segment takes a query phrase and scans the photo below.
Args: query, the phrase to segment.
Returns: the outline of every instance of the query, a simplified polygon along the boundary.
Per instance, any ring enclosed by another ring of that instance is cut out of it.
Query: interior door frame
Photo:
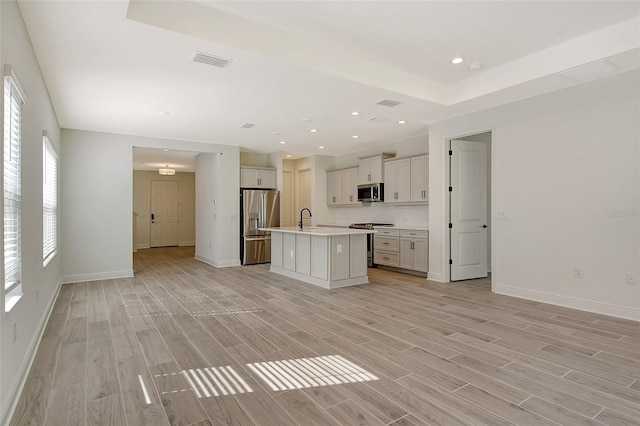
[[[444,282],[455,284],[451,279],[450,269],[448,261],[451,250],[451,243],[448,225],[451,212],[450,199],[448,188],[451,184],[451,174],[449,157],[448,152],[451,145],[451,140],[461,139],[482,133],[491,132],[490,162],[488,173],[490,177],[490,184],[488,188],[491,195],[489,202],[491,214],[490,225],[490,236],[491,246],[490,255],[491,263],[489,267],[491,274],[492,290],[495,275],[498,271],[495,253],[495,186],[496,182],[495,177],[495,152],[496,130],[495,126],[484,126],[469,130],[463,133],[449,136],[444,139],[445,147],[443,160],[445,164],[444,170],[445,176],[444,180],[445,184],[443,202],[444,212],[442,228],[444,233],[444,249],[443,254],[446,253],[446,259],[443,259],[444,273]]]

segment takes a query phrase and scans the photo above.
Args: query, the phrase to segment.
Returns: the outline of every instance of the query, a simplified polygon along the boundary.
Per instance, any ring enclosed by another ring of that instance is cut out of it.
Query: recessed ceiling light
[[[163,152],[169,152],[169,149],[163,149]]]
[[[408,122],[405,120],[400,120],[396,122],[399,124],[405,124]]]
[[[319,149],[323,149],[326,147],[324,146],[318,146]]]
[[[288,142],[284,141],[281,141],[278,143],[282,144],[286,144]]]
[[[359,135],[354,135],[351,137],[355,139],[359,138]]]
[[[316,129],[310,129],[310,132],[315,133],[319,131]]]
[[[287,158],[291,158],[293,156],[291,154],[287,154],[286,156]]]
[[[460,57],[458,57],[454,58],[451,62],[454,64],[459,64],[463,62],[464,60],[464,59]]]
[[[354,111],[350,113],[352,114],[350,115],[358,116],[356,115],[360,115],[360,113],[356,111]]]

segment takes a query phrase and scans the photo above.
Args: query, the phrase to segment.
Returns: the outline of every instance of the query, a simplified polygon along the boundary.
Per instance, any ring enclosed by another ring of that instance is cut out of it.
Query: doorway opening
[[[475,279],[490,279],[491,267],[491,198],[491,153],[492,131],[485,131],[452,139],[448,141],[448,204],[448,226],[447,241],[449,249],[449,278],[451,282]]]

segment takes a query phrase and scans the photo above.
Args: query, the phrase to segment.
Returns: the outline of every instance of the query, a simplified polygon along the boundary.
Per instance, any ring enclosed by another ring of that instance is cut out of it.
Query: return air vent
[[[368,120],[379,123],[385,123],[390,121],[391,120],[381,117],[373,117]]]
[[[231,60],[226,59],[218,57],[208,54],[196,51],[193,56],[192,59],[193,62],[197,62],[223,68],[227,67]]]
[[[251,123],[245,123],[240,126],[242,128],[248,129],[253,127],[257,124]]]
[[[393,107],[401,104],[401,102],[391,100],[387,99],[383,99],[375,103],[375,104],[389,107]]]
[[[615,65],[607,60],[602,60],[600,61],[594,62],[573,68],[559,73],[560,76],[579,82],[586,82],[611,75],[621,70]]]

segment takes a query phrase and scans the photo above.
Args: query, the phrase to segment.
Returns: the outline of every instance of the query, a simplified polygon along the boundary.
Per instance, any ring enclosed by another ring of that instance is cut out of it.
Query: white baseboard
[[[443,275],[440,273],[428,272],[427,276],[427,280],[438,282],[445,282],[443,279]]]
[[[137,244],[136,247],[136,249],[146,249],[150,248],[150,244]]]
[[[125,270],[121,271],[114,271],[95,273],[62,276],[62,283],[65,284],[72,283],[93,281],[113,279],[122,278],[129,278],[134,276],[133,270]]]
[[[194,257],[197,260],[217,268],[231,267],[236,266],[241,266],[239,259],[223,261],[216,261],[200,255],[196,253]]]
[[[180,247],[187,246],[195,246],[195,241],[184,241],[186,242],[181,242],[178,244]]]
[[[47,323],[53,310],[54,305],[62,285],[62,281],[58,281],[57,288],[53,293],[40,320],[29,344],[27,350],[23,359],[23,363],[20,368],[20,373],[16,382],[9,391],[7,395],[13,395],[6,406],[2,407],[2,411],[0,415],[0,425],[9,425],[14,414],[28,377],[28,374],[31,368],[41,341]]]
[[[499,294],[561,306],[625,319],[640,321],[640,309],[621,306],[594,301],[581,299],[555,294],[519,288],[492,283],[492,292]]]

